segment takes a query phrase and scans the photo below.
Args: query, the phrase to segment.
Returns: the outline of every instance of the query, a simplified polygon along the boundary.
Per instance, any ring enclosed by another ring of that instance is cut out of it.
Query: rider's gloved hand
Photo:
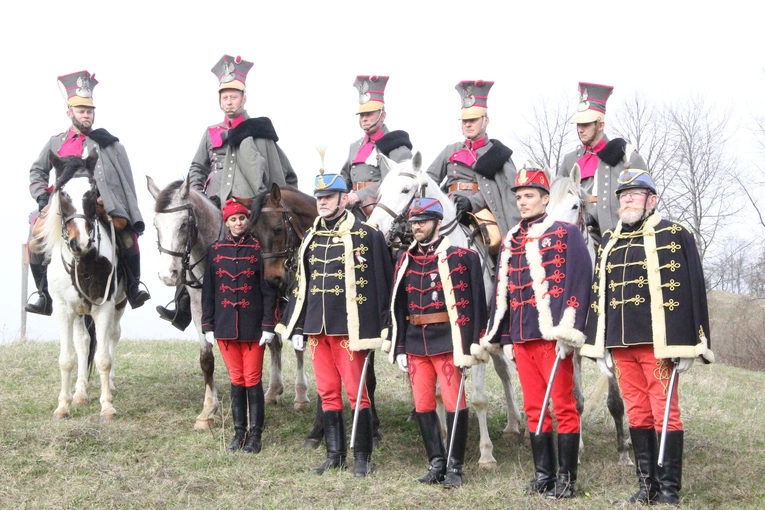
[[[456,207],[456,217],[460,218],[464,213],[472,211],[472,205],[468,197],[462,195],[456,194],[452,196],[452,198]]]

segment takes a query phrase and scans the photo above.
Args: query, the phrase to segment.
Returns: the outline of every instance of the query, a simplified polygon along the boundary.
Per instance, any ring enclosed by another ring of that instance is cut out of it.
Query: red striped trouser
[[[653,345],[638,345],[625,348],[614,348],[610,350],[614,363],[614,372],[620,386],[628,417],[630,427],[647,429],[652,427],[659,433],[662,429],[670,377],[674,366],[670,359],[655,359]],[[683,430],[678,402],[678,387],[676,383],[671,403],[667,431]]]
[[[518,372],[523,394],[524,410],[527,416],[529,431],[536,431],[541,414],[541,409],[549,380],[556,357],[556,341],[535,340],[513,344]],[[573,355],[569,355],[566,359],[561,359],[551,393],[551,405],[547,409],[542,432],[552,432],[552,422],[550,407],[552,407],[558,422],[558,433],[580,433],[580,416],[577,410],[574,394],[573,367]]]
[[[447,412],[455,412],[462,373],[461,369],[454,364],[452,351],[440,354],[425,356],[416,356],[408,353],[408,367],[414,398],[416,412],[422,413],[436,410],[436,382],[438,382],[442,399]],[[465,395],[462,395],[460,409],[466,409]]]
[[[265,346],[260,346],[258,342],[242,342],[218,340],[218,344],[225,364],[229,373],[231,383],[238,386],[251,387],[256,386],[261,380]]]
[[[313,363],[318,392],[322,400],[322,409],[326,411],[343,409],[342,386],[344,385],[352,409],[355,409],[359,386],[367,351],[350,351],[348,336],[331,336],[323,334],[308,336],[308,343]],[[364,384],[360,407],[362,409],[370,407],[370,403],[367,393],[366,384]]]

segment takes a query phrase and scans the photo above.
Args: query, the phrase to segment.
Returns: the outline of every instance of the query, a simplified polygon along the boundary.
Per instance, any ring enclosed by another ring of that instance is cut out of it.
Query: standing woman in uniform
[[[223,217],[227,231],[224,239],[217,241],[209,248],[202,292],[202,327],[206,340],[212,344],[217,340],[231,380],[231,405],[235,434],[227,451],[242,449],[248,453],[259,453],[261,449],[261,439],[264,421],[264,394],[261,380],[265,346],[274,339],[276,295],[263,276],[263,265],[259,242],[249,232],[249,210],[234,197],[227,200],[223,208]]]

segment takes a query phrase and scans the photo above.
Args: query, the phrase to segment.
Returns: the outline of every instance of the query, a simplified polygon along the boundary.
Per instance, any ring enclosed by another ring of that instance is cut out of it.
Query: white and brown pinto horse
[[[475,248],[468,234],[457,221],[455,208],[451,200],[427,174],[422,168],[422,155],[416,151],[412,159],[397,164],[390,160],[384,160],[390,171],[381,183],[378,192],[378,203],[368,219],[368,223],[375,225],[389,240],[395,224],[406,220],[406,216],[417,191],[422,189],[422,195],[437,199],[441,202],[444,212],[444,217],[440,233],[449,239],[453,246]],[[479,467],[496,467],[496,461],[493,456],[493,445],[490,438],[487,423],[488,398],[485,385],[486,365],[482,363],[472,367],[471,386],[469,400],[478,417],[480,430],[480,452]],[[503,434],[518,435],[520,431],[521,416],[511,384],[511,365],[503,355],[492,354],[493,365],[502,382],[507,410],[507,422]],[[493,287],[493,283],[488,271],[484,271],[484,280],[488,297]],[[482,250],[478,249],[479,254],[483,260]]]
[[[60,341],[59,365],[61,376],[61,389],[54,418],[70,418],[70,405],[85,405],[88,401],[88,374],[92,359],[100,375],[101,391],[101,419],[112,420],[117,414],[112,401],[115,393],[114,362],[116,347],[121,334],[120,321],[127,301],[124,281],[118,281],[116,271],[117,262],[113,226],[103,223],[96,211],[98,194],[93,172],[98,158],[98,152],[91,152],[87,159],[76,157],[60,158],[52,151],[49,156],[57,177],[45,223],[35,236],[39,249],[50,261],[47,274],[53,305],[53,315],[59,327]],[[95,327],[95,336],[91,336],[85,322],[85,315],[91,316]],[[77,376],[74,396],[71,392],[71,373],[77,363]]]
[[[550,192],[550,199],[547,209],[548,215],[554,219],[571,223],[578,226],[587,244],[594,274],[595,254],[595,243],[590,235],[586,224],[587,210],[589,202],[589,195],[581,186],[580,169],[576,164],[569,177],[559,176],[552,181]],[[581,357],[577,349],[574,361],[575,395],[579,412],[584,417],[591,407],[590,403],[598,399],[605,391],[606,385],[608,391],[607,406],[614,421],[617,438],[617,447],[620,463],[625,466],[633,465],[629,455],[629,444],[625,438],[623,422],[625,409],[616,378],[608,378],[601,374],[586,408],[581,383]],[[579,449],[583,449],[582,442]]]
[[[155,210],[154,225],[157,231],[160,262],[159,278],[165,285],[175,287],[183,284],[189,293],[191,305],[191,315],[199,337],[200,355],[199,359],[204,378],[205,391],[202,412],[196,417],[194,428],[198,430],[205,430],[212,427],[219,404],[214,377],[215,360],[212,345],[206,341],[201,328],[201,280],[205,270],[207,249],[220,237],[223,226],[221,210],[202,194],[191,188],[188,179],[175,181],[160,191],[151,176],[147,176],[147,188],[155,200]]]

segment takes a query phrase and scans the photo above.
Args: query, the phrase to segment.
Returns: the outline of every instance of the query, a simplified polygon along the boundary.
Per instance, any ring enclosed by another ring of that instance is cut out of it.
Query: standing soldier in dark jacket
[[[341,175],[351,188],[348,198],[349,206],[360,220],[364,221],[370,215],[375,204],[380,181],[384,179],[388,170],[385,166],[381,166],[381,156],[385,156],[398,163],[412,158],[412,146],[407,132],[399,130],[390,132],[385,124],[386,116],[384,98],[384,92],[389,76],[357,76],[354,86],[359,90],[359,106],[357,114],[359,118],[359,125],[365,134],[362,138],[351,144],[348,157],[341,170]]]
[[[297,177],[288,159],[277,143],[279,139],[270,119],[266,117],[250,118],[244,108],[247,101],[245,82],[253,63],[244,60],[239,56],[224,55],[211,71],[219,81],[219,105],[225,116],[223,122],[208,127],[203,136],[189,170],[189,179],[192,187],[205,194],[220,207],[231,196],[251,198],[269,188],[273,184],[297,186]],[[171,322],[180,330],[184,330],[191,321],[189,294],[183,287],[178,289],[175,298],[177,309],[173,310],[160,306],[155,307],[160,317]]]
[[[522,220],[505,236],[500,253],[488,331],[481,344],[488,348],[501,345],[507,358],[516,363],[523,393],[524,407],[530,431],[538,429],[544,398],[556,357],[560,358],[559,367],[552,386],[551,401],[558,427],[558,464],[555,454],[552,418],[547,407],[541,434],[529,433],[536,474],[526,490],[530,494],[541,493],[552,498],[574,498],[577,477],[580,430],[580,417],[574,396],[573,363],[573,350],[583,344],[588,292],[591,281],[591,261],[584,239],[576,225],[557,221],[545,214],[549,198],[549,179],[544,171],[529,162],[517,175],[514,189]]]
[[[61,157],[73,156],[86,158],[93,150],[99,155],[94,174],[100,196],[97,213],[106,221],[111,218],[117,233],[120,252],[120,261],[127,279],[127,297],[132,307],[137,308],[150,298],[149,293],[140,287],[140,254],[137,237],[146,229],[138,205],[131,167],[124,147],[117,138],[103,128],[93,129],[95,114],[92,92],[98,81],[87,70],[57,77],[67,95],[67,115],[73,125],[65,132],[51,137],[30,169],[30,193],[37,202],[40,214],[32,231],[39,231],[47,213],[47,206],[52,188],[48,184],[52,165],[49,158],[50,151]],[[51,299],[47,287],[46,268],[42,255],[34,254],[29,261],[39,296],[37,302],[25,306],[28,312],[48,315],[52,313]]]
[[[663,466],[658,466],[657,449],[661,439],[668,390],[674,368],[678,374],[688,370],[696,357],[707,364],[715,361],[710,346],[710,333],[706,291],[702,267],[693,236],[687,228],[675,222],[663,220],[655,209],[658,201],[657,188],[650,175],[642,169],[630,169],[620,176],[616,196],[621,206],[615,231],[604,234],[598,256],[591,300],[587,340],[580,353],[596,359],[601,370],[610,377],[617,376],[627,410],[639,488],[628,503],[679,505],[683,450],[683,425],[680,419],[677,385],[672,393]]]
[[[464,396],[459,397],[461,404],[458,414],[456,409],[462,372],[480,361],[471,353],[484,354],[478,343],[487,319],[486,298],[480,260],[476,252],[466,248],[451,246],[449,240],[439,235],[443,214],[442,206],[437,199],[424,198],[413,201],[408,218],[416,241],[401,256],[395,271],[392,306],[394,347],[384,346],[390,353],[390,362],[397,362],[402,371],[409,371],[414,397],[416,414],[430,464],[428,472],[416,481],[427,484],[443,483],[443,488],[457,488],[462,486],[462,470],[468,432],[468,413]],[[436,386],[437,382],[447,413],[448,445],[454,435],[453,455],[448,460],[441,434],[441,426],[436,411]]]
[[[362,386],[360,404],[356,407],[362,373],[368,350],[379,348],[388,336],[390,321],[390,284],[392,277],[392,267],[384,236],[373,227],[361,222],[346,209],[348,202],[347,184],[339,174],[325,174],[316,176],[314,190],[319,215],[304,237],[299,253],[299,264],[295,287],[286,311],[276,330],[283,339],[291,338],[296,349],[305,349],[304,336],[308,337],[307,342],[313,362],[318,392],[321,398],[327,451],[326,461],[311,472],[321,475],[327,468],[346,468],[346,438],[343,417],[342,387],[344,386],[352,407],[358,415],[358,425],[354,446],[354,476],[363,477],[370,473],[373,442],[372,414],[366,386]]]
[[[249,232],[249,210],[234,198],[230,198],[223,207],[223,216],[227,231],[225,238],[216,242],[209,248],[202,292],[202,329],[208,342],[212,344],[217,340],[231,380],[231,407],[235,434],[227,450],[234,451],[241,448],[248,453],[260,453],[265,408],[262,381],[262,371],[265,345],[271,343],[274,337],[276,293],[268,284],[263,273],[263,263],[259,243]],[[249,408],[249,430],[246,424]]]
[[[619,204],[614,193],[620,173],[626,168],[645,168],[645,163],[642,157],[630,147],[624,139],[618,138],[611,140],[604,134],[606,103],[613,90],[611,86],[579,82],[580,100],[577,113],[571,123],[576,124],[578,136],[582,144],[566,155],[557,171],[558,175],[569,176],[574,166],[578,164],[581,174],[582,186],[590,195],[590,230],[595,240],[599,240],[601,232],[614,229],[619,217],[617,211]]]
[[[489,244],[491,255],[496,255],[501,238],[520,218],[511,190],[516,174],[516,169],[511,158],[513,152],[499,141],[488,137],[486,131],[489,124],[487,105],[488,93],[495,82],[480,80],[459,82],[455,87],[460,95],[462,106],[460,120],[465,141],[448,145],[437,157],[427,171],[431,178],[445,188],[456,205],[458,217],[464,213],[474,214],[477,222],[485,224],[490,238]]]

